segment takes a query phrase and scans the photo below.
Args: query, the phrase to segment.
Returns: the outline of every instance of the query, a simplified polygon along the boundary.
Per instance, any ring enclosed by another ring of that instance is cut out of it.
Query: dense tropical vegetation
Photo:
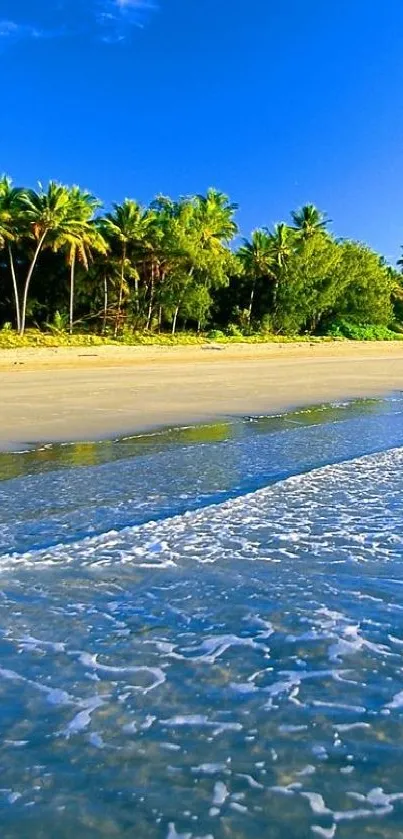
[[[206,195],[187,196],[176,200],[160,195],[146,208],[130,198],[112,206],[109,212],[101,213],[101,203],[90,192],[52,182],[35,190],[14,186],[9,176],[0,178],[0,328],[3,334],[35,329],[54,334],[83,333],[132,342],[141,335],[176,334],[178,330],[192,334],[206,333],[217,338],[224,336],[326,335],[355,338],[394,338],[403,332],[403,280],[401,272],[387,265],[382,257],[360,242],[336,239],[329,229],[327,217],[311,204],[291,213],[290,223],[278,223],[273,229],[259,228],[247,239],[240,239],[236,218],[237,207],[223,194],[211,188]]]

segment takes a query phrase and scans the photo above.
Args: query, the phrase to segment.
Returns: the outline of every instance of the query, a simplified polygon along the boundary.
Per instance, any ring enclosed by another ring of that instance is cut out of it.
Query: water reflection
[[[32,444],[26,450],[17,453],[9,452],[0,452],[0,480],[8,480],[25,475],[67,467],[78,467],[92,466],[161,452],[183,446],[217,443],[247,438],[257,434],[268,434],[289,429],[293,425],[304,427],[320,424],[332,424],[368,415],[378,416],[386,413],[391,414],[400,412],[403,408],[403,397],[397,393],[388,400],[380,399],[360,399],[348,402],[317,405],[293,411],[277,416],[248,417],[189,427],[169,428],[154,432],[110,440],[57,444],[49,444],[37,447]]]

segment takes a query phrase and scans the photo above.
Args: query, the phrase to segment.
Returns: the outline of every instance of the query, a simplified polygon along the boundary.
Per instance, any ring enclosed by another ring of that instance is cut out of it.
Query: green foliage
[[[51,332],[56,335],[63,336],[66,332],[68,327],[69,321],[67,314],[62,314],[57,310],[54,315],[53,321],[45,324],[45,328]]]
[[[352,340],[365,341],[386,341],[403,340],[403,334],[380,324],[360,324],[341,319],[333,322],[329,328],[328,334],[336,338],[344,338]]]
[[[226,329],[226,335],[229,337],[242,339],[245,337],[245,333],[242,330],[238,325],[233,323],[229,323]]]
[[[46,333],[39,330],[27,329],[23,336],[12,330],[0,329],[0,349],[13,349],[35,347],[48,347],[52,348],[65,347],[135,346],[200,346],[212,344],[285,344],[324,343],[337,340],[347,340],[347,336],[343,335],[340,330],[334,329],[333,333],[322,336],[302,335],[284,335],[265,333],[227,335],[220,330],[212,330],[206,335],[184,332],[173,335],[165,333],[160,334],[138,333],[128,330],[115,339],[111,336],[105,337],[91,333],[83,334],[77,333],[70,335],[67,331]],[[393,332],[383,327],[359,327],[352,325],[349,340],[403,340],[403,334]],[[373,329],[371,338],[364,335]]]
[[[197,343],[204,340],[201,330],[217,342],[294,340],[328,332],[339,339],[345,334],[339,324],[349,323],[349,336],[367,335],[367,324],[375,324],[377,337],[389,335],[391,323],[403,322],[403,278],[364,244],[337,240],[329,233],[327,217],[311,203],[291,213],[292,223],[258,228],[235,249],[237,207],[225,194],[210,188],[207,193],[174,199],[159,195],[145,208],[129,197],[102,216],[99,199],[77,186],[69,187],[54,181],[36,190],[13,186],[9,177],[0,177],[0,338],[2,346],[49,345],[83,345],[108,342],[135,343]],[[44,334],[31,328],[40,323]],[[9,327],[16,326],[20,339]]]
[[[218,329],[213,329],[208,333],[207,337],[209,340],[216,341],[224,341],[226,337],[224,332]]]
[[[319,232],[323,232],[329,223],[325,215],[312,204],[308,204],[296,211],[292,211],[291,216],[294,223],[294,229],[300,234],[303,239],[307,239]]]
[[[388,325],[393,319],[392,300],[393,282],[388,269],[378,255],[363,244],[349,241],[345,241],[338,245],[340,259],[334,277],[334,285],[337,291],[332,308],[332,314],[334,318],[341,318],[358,323],[368,323]]]
[[[378,255],[365,246],[354,242],[338,242],[326,235],[318,233],[305,238],[294,250],[280,279],[278,297],[278,306],[275,316],[276,327],[286,332],[326,330],[327,323],[338,317],[347,317],[350,321],[376,323],[387,325],[392,321],[392,285],[387,268],[382,264]]]
[[[262,318],[260,326],[261,332],[264,334],[271,334],[274,332],[273,323],[273,318],[272,314],[265,314]]]
[[[290,255],[285,268],[280,274],[276,309],[273,320],[276,330],[293,333],[303,331],[314,332],[327,312],[332,311],[339,292],[338,286],[335,281],[337,269],[340,259],[340,247],[332,238],[317,234],[308,237],[299,242]]]
[[[195,282],[191,283],[184,296],[182,307],[182,314],[185,319],[196,321],[200,327],[204,327],[208,319],[208,314],[210,310],[212,301],[210,293],[207,287]]]
[[[53,332],[47,333],[37,330],[27,329],[23,336],[14,331],[0,331],[0,349],[11,349],[31,347],[53,347],[76,346],[97,346],[113,342],[95,334],[79,334],[71,336],[66,332],[61,332],[57,333]]]

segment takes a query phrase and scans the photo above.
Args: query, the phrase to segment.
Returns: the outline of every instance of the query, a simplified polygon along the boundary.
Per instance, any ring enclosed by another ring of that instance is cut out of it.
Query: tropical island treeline
[[[208,332],[213,336],[328,334],[349,337],[397,337],[403,330],[403,278],[400,272],[387,264],[381,256],[360,242],[336,238],[330,231],[327,216],[310,203],[291,213],[290,222],[254,230],[249,239],[240,239],[236,218],[237,206],[222,193],[210,188],[205,195],[188,196],[175,200],[160,194],[146,208],[130,198],[112,206],[111,212],[101,213],[102,203],[87,191],[53,182],[34,190],[14,185],[8,176],[0,178],[0,327],[3,332],[17,331],[23,336],[26,327],[64,333],[88,333],[130,341],[140,333]]]

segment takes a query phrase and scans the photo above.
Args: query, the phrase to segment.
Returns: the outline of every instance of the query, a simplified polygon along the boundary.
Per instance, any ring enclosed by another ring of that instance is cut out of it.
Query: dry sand
[[[322,344],[280,344],[167,347],[113,347],[0,350],[0,379],[2,402],[0,413],[0,448],[4,450],[35,442],[86,440],[111,437],[168,425],[182,425],[232,416],[268,414],[294,407],[344,398],[380,395],[403,388],[403,342],[379,343],[343,343]]]

